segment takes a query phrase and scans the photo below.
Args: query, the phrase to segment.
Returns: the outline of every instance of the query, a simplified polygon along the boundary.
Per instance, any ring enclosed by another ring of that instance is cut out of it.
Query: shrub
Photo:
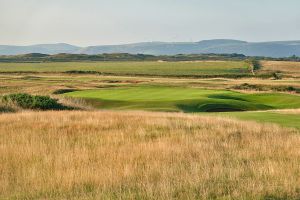
[[[34,96],[29,94],[21,93],[17,93],[19,94],[14,94],[6,95],[3,97],[3,101],[7,103],[11,103],[21,108],[26,109],[31,109],[50,110],[56,110],[61,109],[64,107],[62,105],[58,103],[56,99],[53,99],[48,96]]]
[[[33,103],[32,105],[33,109],[52,110],[50,109],[60,109],[62,106],[58,103],[56,99],[53,99],[48,96],[34,96],[33,99]]]
[[[255,59],[253,60],[252,61],[253,69],[256,70],[258,70],[262,67],[259,61]]]
[[[274,72],[273,74],[272,74],[274,79],[277,80],[278,80],[282,79],[282,75],[279,73]]]
[[[247,63],[249,64],[249,70],[254,74],[255,71],[260,70],[262,66],[261,65],[260,61],[254,58],[250,58],[252,59],[247,59],[246,62]]]
[[[20,107],[23,108],[30,108],[33,103],[33,96],[32,96],[28,94],[18,93],[20,94],[15,94],[5,95],[3,98],[4,102],[7,103],[11,103],[15,104]]]

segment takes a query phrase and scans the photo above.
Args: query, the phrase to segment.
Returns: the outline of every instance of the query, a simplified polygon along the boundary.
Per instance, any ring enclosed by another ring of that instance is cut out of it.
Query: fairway
[[[225,90],[212,90],[193,88],[176,87],[154,86],[139,86],[137,87],[120,87],[105,89],[90,90],[76,91],[65,94],[66,96],[86,99],[98,108],[105,109],[130,110],[128,109],[139,110],[167,111],[196,112],[211,112],[240,111],[263,110],[291,108],[300,108],[300,96],[284,94],[274,93],[247,94]]]
[[[249,74],[248,66],[245,62],[227,61],[203,61],[201,62],[65,62],[37,63],[0,63],[0,72],[57,72],[78,71],[95,72],[118,75],[142,75],[165,76],[186,76],[209,75],[217,75],[240,74]]]

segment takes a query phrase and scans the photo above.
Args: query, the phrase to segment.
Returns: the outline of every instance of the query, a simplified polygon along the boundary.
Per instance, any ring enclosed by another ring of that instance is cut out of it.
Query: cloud
[[[0,0],[0,29],[1,33],[0,44],[23,44],[44,43],[65,42],[80,45],[112,44],[145,41],[185,41],[218,38],[230,38],[254,41],[273,40],[284,40],[299,39],[300,31],[300,13],[298,9],[300,5],[298,0],[255,0],[249,1],[233,0],[136,0],[14,0]]]

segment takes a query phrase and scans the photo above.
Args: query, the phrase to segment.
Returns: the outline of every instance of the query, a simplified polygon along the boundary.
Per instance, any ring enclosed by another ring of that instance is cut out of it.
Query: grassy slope
[[[219,62],[162,62],[164,63],[158,62],[76,62],[54,63],[0,63],[0,72],[14,72],[19,71],[24,72],[28,71],[35,72],[63,72],[72,70],[85,71],[95,71],[99,72],[123,75],[125,74],[140,75],[173,75],[177,76],[186,75],[211,75],[244,73],[248,73],[247,64],[243,62],[217,61]]]
[[[228,116],[244,120],[250,120],[260,122],[270,123],[274,123],[287,127],[293,127],[299,129],[300,129],[300,114],[285,114],[277,112],[273,112],[269,111],[270,112],[234,112],[218,114],[219,115],[224,116]]]
[[[300,108],[300,97],[294,95],[270,93],[260,94],[245,94],[224,90],[207,90],[192,88],[173,87],[153,86],[140,86],[138,87],[126,87],[107,89],[89,90],[79,91],[68,93],[65,95],[72,97],[91,99],[97,107],[107,109],[136,109],[151,110],[174,111],[194,112],[219,111],[258,110],[292,108]]]
[[[0,185],[0,199],[115,199],[243,199],[247,200],[260,199],[299,199],[299,167],[300,157],[299,152],[300,138],[296,131],[282,129],[272,125],[263,125],[251,122],[243,122],[213,117],[179,114],[132,112],[71,112],[28,112],[13,114],[0,114],[0,170],[1,174]]]

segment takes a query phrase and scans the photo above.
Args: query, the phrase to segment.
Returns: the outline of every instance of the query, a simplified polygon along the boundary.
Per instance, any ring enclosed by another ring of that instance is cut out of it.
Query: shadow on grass
[[[52,94],[58,95],[59,94],[65,94],[66,93],[78,91],[79,90],[73,89],[57,89],[59,90],[55,90]]]
[[[187,105],[181,104],[176,106],[184,112],[236,112],[247,111],[244,109],[242,109],[236,106],[227,104],[215,104],[211,103],[213,104],[199,104]]]
[[[249,101],[240,97],[232,96],[224,94],[223,95],[221,94],[218,94],[214,95],[209,95],[208,98],[216,99],[229,100],[235,100],[240,101],[249,102]]]

